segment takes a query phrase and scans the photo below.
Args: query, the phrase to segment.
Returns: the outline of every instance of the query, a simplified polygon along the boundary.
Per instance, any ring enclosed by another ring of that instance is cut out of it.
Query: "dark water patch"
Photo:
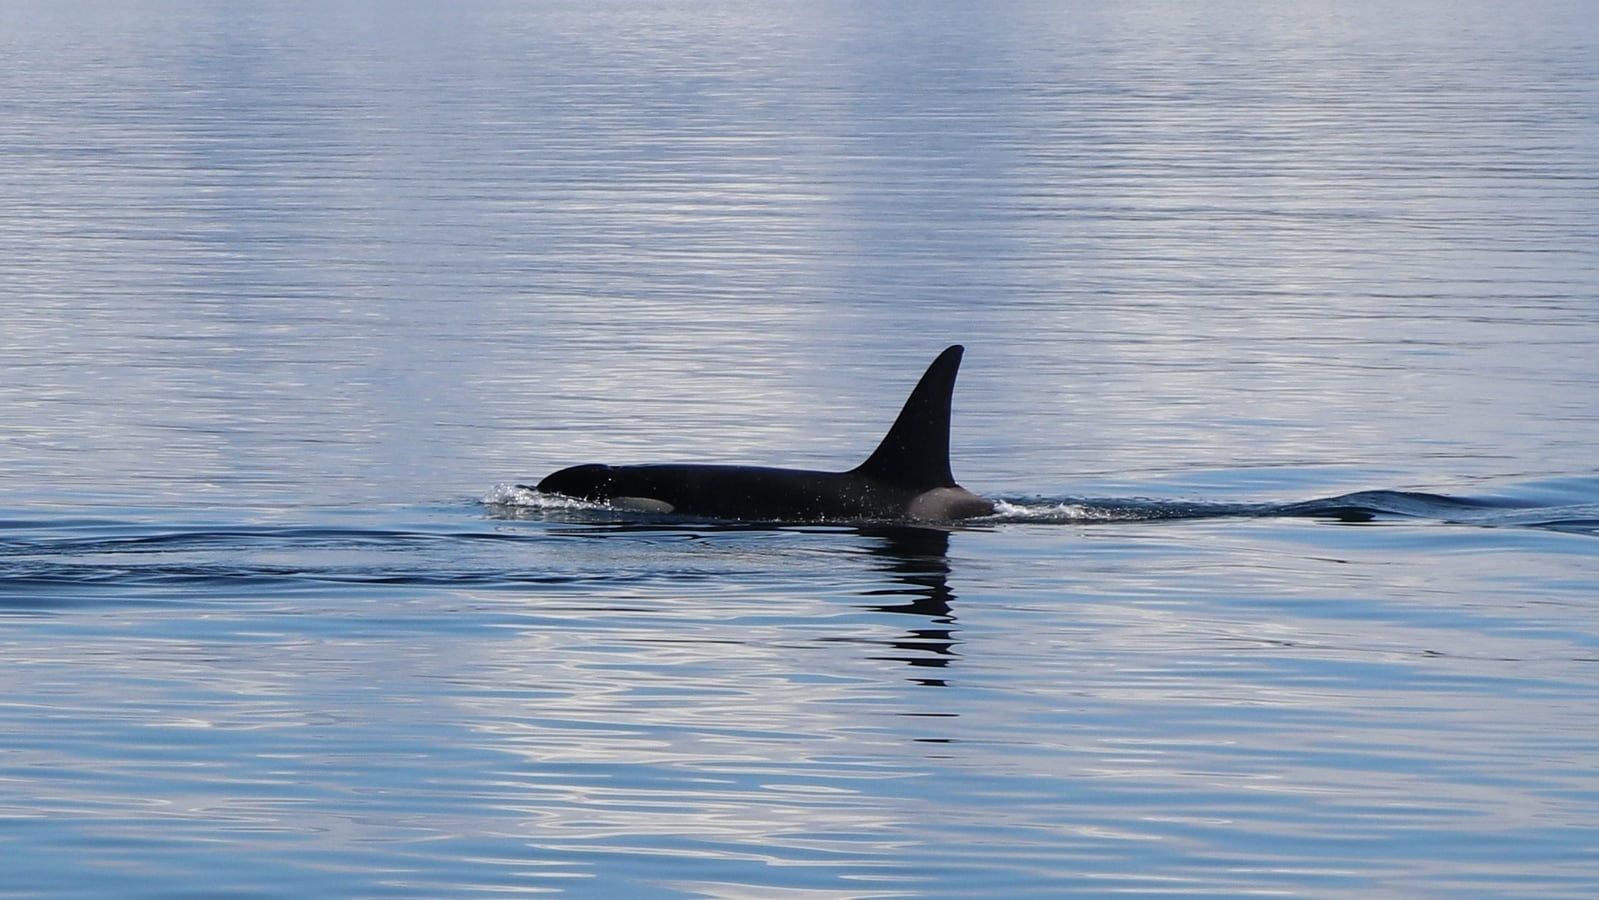
[[[8,539],[0,547],[0,610],[68,607],[116,596],[118,602],[175,598],[207,604],[222,596],[254,597],[352,586],[485,588],[497,589],[582,583],[600,576],[532,564],[525,551],[537,536],[470,527],[428,531],[387,528],[308,526],[231,526],[159,527],[108,520],[74,523],[71,528],[47,521],[12,520]]]
[[[1300,516],[1329,518],[1348,523],[1368,522],[1386,517],[1409,519],[1429,519],[1460,523],[1490,524],[1480,519],[1492,511],[1513,508],[1514,504],[1506,502],[1422,492],[1375,490],[1358,492],[1332,497],[1262,508],[1254,514],[1269,516]]]

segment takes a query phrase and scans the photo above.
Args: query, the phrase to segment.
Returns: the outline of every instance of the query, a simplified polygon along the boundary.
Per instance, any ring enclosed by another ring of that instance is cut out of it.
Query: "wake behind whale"
[[[1212,518],[1317,518],[1352,524],[1389,519],[1432,519],[1447,521],[1491,520],[1497,512],[1523,508],[1518,504],[1505,501],[1447,496],[1435,493],[1394,490],[1370,490],[1302,501],[1284,502],[1218,502],[1125,498],[1070,498],[999,501],[993,521],[1073,524],[1103,522],[1139,522]]]

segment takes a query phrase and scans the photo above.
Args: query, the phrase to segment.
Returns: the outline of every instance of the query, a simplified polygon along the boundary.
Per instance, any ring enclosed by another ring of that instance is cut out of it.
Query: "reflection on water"
[[[872,550],[883,558],[883,569],[898,583],[893,586],[864,591],[863,596],[872,598],[870,608],[881,612],[905,614],[928,619],[928,627],[912,627],[904,637],[886,642],[885,647],[902,655],[872,657],[903,662],[914,667],[943,669],[958,658],[953,602],[955,597],[948,584],[950,567],[947,559],[950,535],[948,531],[934,528],[884,526],[861,529],[862,536],[880,540],[882,544]],[[935,673],[926,673],[915,678],[918,684],[942,687],[947,683]]]

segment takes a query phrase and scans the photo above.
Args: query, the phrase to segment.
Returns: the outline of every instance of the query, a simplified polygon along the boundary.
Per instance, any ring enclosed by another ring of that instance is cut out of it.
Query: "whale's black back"
[[[535,490],[641,510],[743,520],[802,521],[844,519],[885,519],[954,520],[992,514],[994,504],[959,487],[954,480],[948,455],[952,392],[964,348],[955,344],[941,353],[924,373],[876,450],[858,467],[841,473],[753,466],[690,464],[661,464],[618,466],[591,464],[568,467],[543,478]]]

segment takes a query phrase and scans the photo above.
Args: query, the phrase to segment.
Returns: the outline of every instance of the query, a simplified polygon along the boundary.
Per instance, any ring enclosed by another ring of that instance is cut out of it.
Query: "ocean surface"
[[[998,898],[1075,896],[1594,897],[1599,880],[1599,19],[1590,2],[988,3],[49,3],[21,0],[0,6],[0,897],[259,897]],[[962,525],[696,522],[554,501],[514,487],[572,463],[694,461],[848,469],[873,449],[927,362],[952,342],[967,346],[954,409],[954,473],[1000,512]]]

